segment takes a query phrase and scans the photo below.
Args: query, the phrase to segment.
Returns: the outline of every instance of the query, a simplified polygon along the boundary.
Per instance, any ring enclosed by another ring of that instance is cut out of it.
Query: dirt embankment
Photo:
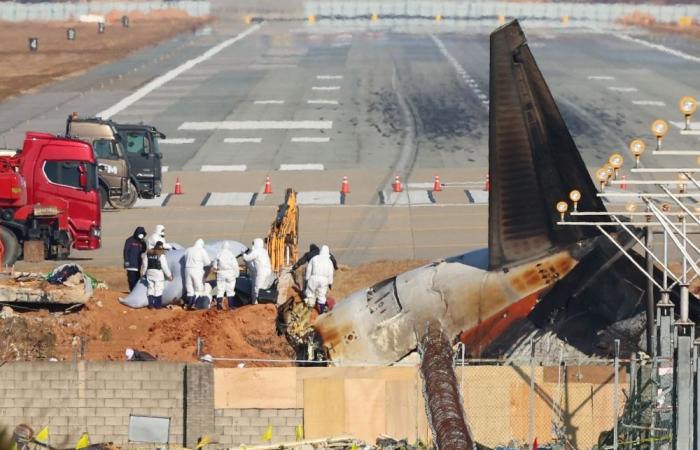
[[[617,20],[618,23],[625,25],[643,27],[653,31],[658,32],[678,34],[695,38],[700,39],[700,24],[697,19],[688,17],[684,18],[679,18],[678,22],[663,22],[657,21],[651,14],[640,12],[635,12]]]
[[[46,311],[21,312],[9,319],[0,319],[0,337],[6,344],[0,354],[0,358],[10,360],[43,359],[54,357],[60,360],[70,360],[80,349],[80,336],[84,336],[86,360],[123,360],[125,348],[136,348],[156,355],[159,359],[173,361],[194,361],[197,336],[204,339],[204,352],[221,357],[264,359],[292,359],[295,353],[283,337],[277,336],[275,330],[276,307],[272,305],[247,306],[231,311],[185,311],[178,307],[162,310],[132,309],[119,304],[119,297],[126,296],[126,281],[123,269],[116,267],[95,267],[85,266],[85,270],[93,276],[107,283],[110,289],[97,291],[93,299],[80,311],[68,314]],[[401,261],[377,261],[353,268],[343,267],[337,272],[331,296],[341,298],[354,291],[423,264],[425,261],[405,260]],[[53,265],[45,264],[31,267],[35,271],[47,272]],[[238,361],[216,362],[220,367],[235,366]],[[26,265],[20,264],[18,270],[31,270]],[[266,365],[263,363],[247,363],[247,365]]]
[[[21,94],[31,89],[84,71],[94,66],[121,58],[138,49],[152,45],[158,42],[184,32],[192,31],[208,22],[208,18],[194,18],[179,10],[161,10],[146,15],[136,12],[129,13],[130,28],[123,28],[120,23],[122,13],[115,11],[106,16],[106,26],[104,34],[98,34],[97,23],[63,22],[0,22],[0,56],[4,68],[0,73],[0,100]],[[28,48],[28,40],[31,36],[38,38],[38,51],[30,52]],[[75,28],[76,38],[72,41],[67,40],[67,28]]]

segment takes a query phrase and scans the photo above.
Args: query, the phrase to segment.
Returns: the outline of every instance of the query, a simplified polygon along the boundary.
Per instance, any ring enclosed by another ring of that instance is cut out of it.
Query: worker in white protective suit
[[[155,228],[153,233],[148,237],[147,242],[147,248],[151,249],[155,246],[158,241],[162,242],[164,250],[168,250],[172,249],[171,245],[166,242],[165,235],[165,227],[159,223]]]
[[[309,262],[306,268],[305,278],[306,282],[305,297],[306,302],[309,307],[313,307],[317,304],[320,313],[324,313],[327,309],[326,302],[326,296],[328,289],[332,286],[334,273],[334,267],[330,255],[329,246],[323,245],[320,250],[319,254],[313,257]]]
[[[204,247],[204,241],[198,238],[194,245],[186,250],[184,255],[185,261],[185,278],[186,304],[188,308],[193,309],[196,301],[198,297],[204,295],[204,279],[205,267],[210,265],[211,261]]]
[[[235,289],[236,279],[239,275],[239,268],[237,258],[230,250],[229,242],[224,242],[223,246],[213,262],[213,267],[216,271],[217,290],[216,303],[217,310],[222,310],[222,301],[225,296],[228,303],[235,294]]]
[[[247,264],[248,273],[252,283],[251,300],[251,304],[257,304],[258,295],[258,291],[268,287],[272,272],[271,267],[271,262],[263,241],[261,238],[255,238],[252,247],[242,256]]]
[[[173,277],[169,268],[162,242],[158,241],[153,248],[145,252],[142,257],[141,272],[142,276],[145,275],[147,283],[147,288],[148,308],[155,308],[157,309],[162,307],[162,297],[166,279],[172,281]]]

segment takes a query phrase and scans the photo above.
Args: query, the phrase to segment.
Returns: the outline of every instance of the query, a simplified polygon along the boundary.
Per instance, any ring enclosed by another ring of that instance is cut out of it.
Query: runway
[[[0,104],[0,133],[6,146],[17,147],[25,130],[63,133],[66,116],[75,110],[82,115],[107,114],[119,122],[150,122],[168,136],[161,146],[168,171],[164,185],[169,191],[177,176],[182,180],[186,194],[138,204],[141,208],[103,213],[103,250],[75,254],[107,265],[121,262],[120,246],[136,225],[166,224],[170,239],[188,245],[198,237],[240,239],[245,243],[267,231],[286,186],[301,192],[301,243],[328,243],[343,263],[352,264],[378,258],[431,258],[444,257],[485,245],[487,209],[483,202],[488,150],[488,33],[498,25],[495,21],[455,24],[412,21],[380,22],[270,22],[250,25],[220,21],[207,31],[180,37],[124,59]],[[615,151],[628,155],[626,148],[632,137],[645,137],[650,145],[649,123],[659,117],[681,122],[676,102],[684,95],[698,95],[700,80],[696,76],[700,60],[682,41],[661,41],[643,33],[586,27],[545,26],[523,24],[533,51],[587,164],[594,170]],[[694,138],[670,138],[666,145],[685,148],[698,143]],[[352,192],[342,200],[338,192],[343,175],[349,178]],[[392,194],[391,184],[398,173],[408,193]],[[272,197],[261,194],[265,177],[269,175],[275,188]],[[447,185],[442,193],[431,194],[435,174]]]

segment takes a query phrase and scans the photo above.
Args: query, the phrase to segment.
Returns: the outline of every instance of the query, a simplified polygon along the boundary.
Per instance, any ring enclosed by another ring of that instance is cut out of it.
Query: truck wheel
[[[110,199],[110,204],[114,207],[120,209],[126,209],[131,208],[135,204],[138,199],[138,192],[136,187],[132,181],[129,181],[128,186],[128,191],[126,195],[119,199]]]
[[[100,185],[98,189],[100,206],[100,209],[103,210],[105,209],[108,201],[109,197],[107,190],[102,186]]]
[[[4,227],[0,227],[0,253],[2,260],[2,267],[13,265],[17,260],[19,256],[20,248],[19,243],[15,235],[11,231]]]

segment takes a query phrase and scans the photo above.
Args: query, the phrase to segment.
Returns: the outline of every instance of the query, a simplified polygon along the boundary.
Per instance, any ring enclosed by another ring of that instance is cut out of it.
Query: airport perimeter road
[[[497,23],[458,25],[428,22],[396,23],[380,22],[273,22],[255,25],[219,21],[208,32],[178,38],[63,82],[0,104],[0,132],[9,145],[18,146],[26,129],[61,132],[69,112],[110,116],[119,121],[152,123],[169,136],[161,145],[168,172],[164,186],[170,192],[177,177],[182,180],[186,195],[143,201],[132,211],[110,211],[103,213],[104,249],[78,255],[106,263],[119,263],[121,243],[136,225],[166,224],[170,239],[189,245],[196,237],[238,239],[247,243],[254,237],[266,234],[286,186],[301,192],[301,243],[329,243],[344,262],[351,264],[378,258],[432,258],[459,253],[486,244],[487,215],[483,185],[487,169],[488,125],[488,33]],[[676,103],[682,95],[698,95],[700,57],[663,47],[652,47],[647,36],[621,35],[618,31],[523,25],[535,55],[588,165],[598,166],[614,151],[624,151],[631,137],[648,136],[648,124],[658,116],[680,121]],[[400,195],[390,194],[394,174],[400,174],[407,191]],[[342,199],[338,192],[343,175],[350,178],[351,194]],[[442,193],[430,193],[435,174],[447,185]],[[266,175],[272,179],[274,195],[260,195]],[[669,140],[669,146],[687,147],[698,141]]]

